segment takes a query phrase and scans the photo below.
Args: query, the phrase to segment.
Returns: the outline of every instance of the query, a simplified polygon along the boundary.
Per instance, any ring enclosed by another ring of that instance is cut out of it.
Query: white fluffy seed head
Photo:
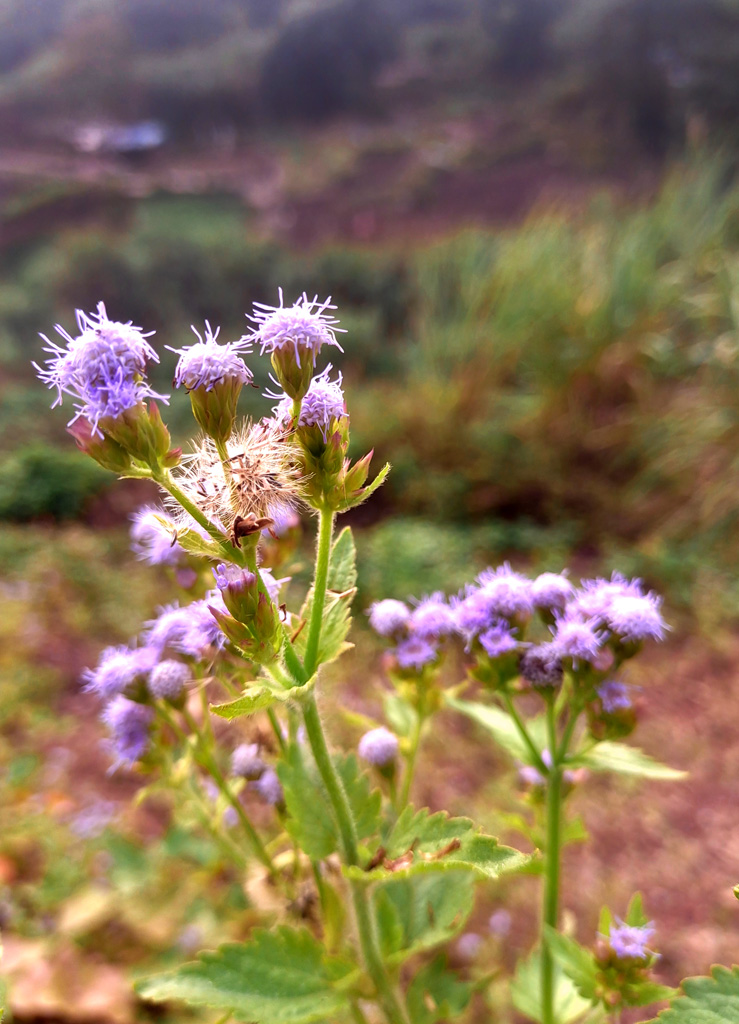
[[[195,505],[213,522],[230,531],[237,517],[269,518],[282,516],[302,505],[302,492],[295,450],[287,441],[285,433],[269,421],[254,423],[245,420],[226,443],[229,470],[225,470],[215,444],[211,438],[205,437],[198,442],[194,452],[184,457],[176,482]],[[190,517],[175,500],[170,498],[167,502],[170,512],[180,526],[193,527]]]

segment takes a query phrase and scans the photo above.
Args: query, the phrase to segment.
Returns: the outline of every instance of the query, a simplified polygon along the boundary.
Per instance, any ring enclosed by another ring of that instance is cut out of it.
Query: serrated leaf
[[[224,945],[217,952],[201,954],[199,960],[170,973],[155,976],[138,983],[136,989],[141,997],[152,1002],[182,1001],[188,1004],[206,1006],[223,1012],[230,1011],[237,1020],[268,1024],[308,1024],[334,1017],[347,1007],[347,997],[335,987],[352,973],[353,967],[347,961],[325,955],[321,946],[305,929],[295,930],[283,926],[272,932],[258,930],[248,943]]]
[[[519,961],[515,976],[511,984],[511,996],[514,1005],[519,1012],[540,1024],[543,1016],[541,1002],[541,960],[539,951],[535,950],[527,959]],[[556,962],[554,968],[554,1017],[558,1024],[569,1024],[581,1017],[591,1008],[591,1002],[580,996],[573,983],[564,973]]]
[[[649,1024],[739,1024],[739,966],[735,966],[731,969],[719,966],[713,966],[710,977],[695,977],[684,980],[681,985],[682,992],[667,1009],[658,1014]]]
[[[622,743],[611,741],[603,741],[587,752],[568,759],[568,766],[583,766],[595,771],[609,771],[656,780],[678,780],[686,777],[687,773],[664,765],[638,749]]]
[[[454,974],[447,970],[447,961],[445,956],[441,955],[420,969],[409,985],[407,993],[407,1005],[413,1024],[432,1024],[444,1020],[458,1019],[468,1004],[475,987],[473,983],[460,981]]]
[[[384,955],[391,962],[400,963],[415,952],[447,941],[461,930],[472,909],[474,898],[474,877],[469,871],[457,870],[441,875],[425,875],[413,877],[394,877],[380,883],[374,891],[377,921]]]
[[[338,535],[332,546],[327,579],[327,590],[317,660],[318,665],[326,664],[334,660],[351,647],[346,641],[351,624],[350,607],[356,592],[356,553],[353,537],[349,527],[345,527]],[[313,604],[313,589],[311,586],[300,613],[300,618],[306,622],[310,621]],[[308,637],[308,630],[304,629],[294,643],[297,653],[303,658]]]
[[[552,956],[575,986],[579,994],[594,1005],[599,1001],[596,992],[598,985],[597,979],[598,967],[592,952],[581,946],[574,940],[556,931],[549,926],[545,926],[545,939]]]
[[[231,701],[215,705],[210,705],[210,710],[215,714],[225,719],[231,720],[242,716],[249,715],[278,703],[284,703],[295,697],[294,690],[287,690],[270,681],[261,680],[254,684],[246,687],[242,695]],[[296,689],[305,689],[301,687]]]
[[[287,756],[278,766],[277,770],[283,789],[288,816],[285,826],[291,836],[311,859],[322,860],[339,849],[339,833],[332,814],[328,800],[314,764],[306,760],[299,746],[293,745],[289,750]],[[381,794],[379,790],[372,790],[369,777],[362,772],[354,754],[336,758],[335,763],[355,818],[358,838],[363,839],[377,832],[380,826]]]
[[[394,877],[419,875],[465,869],[482,878],[496,878],[505,873],[521,870],[531,858],[512,848],[499,844],[496,838],[476,832],[472,820],[465,818],[451,818],[444,812],[430,813],[426,808],[416,812],[412,807],[406,807],[384,842],[385,851],[384,864],[368,872],[357,866],[343,868],[346,877],[370,883],[376,880]],[[407,858],[402,865],[385,866],[389,862],[402,857]]]
[[[448,706],[468,716],[491,734],[498,744],[502,747],[516,760],[526,764],[532,763],[532,757],[513,720],[509,714],[498,707],[447,696],[446,701]],[[527,728],[537,749],[541,752],[546,746],[546,726],[542,715],[527,722]]]

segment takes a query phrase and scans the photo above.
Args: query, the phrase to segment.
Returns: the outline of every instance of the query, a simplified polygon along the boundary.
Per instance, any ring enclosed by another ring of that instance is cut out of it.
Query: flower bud
[[[99,420],[99,427],[119,444],[134,458],[152,467],[163,465],[165,461],[170,465],[178,463],[177,451],[170,448],[171,440],[168,429],[163,422],[157,405],[152,401],[147,408],[143,402],[139,402],[114,417],[104,417]]]
[[[113,439],[94,431],[89,421],[81,415],[67,427],[67,431],[72,435],[80,451],[88,455],[104,468],[118,474],[124,474],[131,468],[131,458],[127,451]]]

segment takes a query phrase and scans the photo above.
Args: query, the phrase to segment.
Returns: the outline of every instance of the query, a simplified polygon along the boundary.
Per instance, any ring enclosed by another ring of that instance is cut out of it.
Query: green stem
[[[545,865],[545,874],[542,915],[543,924],[556,930],[558,923],[561,841],[562,771],[559,749],[557,743],[554,705],[550,699],[547,706],[547,723],[552,764],[547,777],[547,806]],[[543,937],[541,948],[541,976],[542,1024],[554,1024],[554,962],[545,937]]]
[[[240,562],[239,549],[231,545],[224,535],[202,512],[197,506],[174,481],[169,471],[165,470],[151,473],[152,478],[176,500],[182,507],[208,534],[211,538],[217,542],[223,551],[227,561]]]
[[[536,767],[541,774],[546,777],[549,773],[549,769],[542,759],[513,703],[512,699],[509,693],[504,689],[501,694],[507,710],[520,736],[527,748],[533,760]]]
[[[189,727],[196,738],[199,750],[196,754],[199,763],[208,773],[214,781],[220,792],[235,811],[242,827],[247,836],[256,856],[268,870],[274,881],[279,882],[279,875],[265,846],[245,812],[244,807],[231,790],[216,761],[210,750],[203,741],[202,733],[189,711],[185,707],[182,713]]]
[[[287,747],[284,735],[276,714],[272,707],[267,707],[267,713],[268,717],[282,754],[286,753]]]
[[[310,679],[317,667],[320,638],[325,604],[331,545],[334,521],[334,512],[321,510],[320,515],[315,576],[313,587],[313,600],[304,660],[305,675]]]
[[[418,753],[423,726],[425,719],[423,696],[417,709],[417,716],[411,739],[411,745],[406,764],[400,796],[396,809],[398,815],[407,806]]]
[[[303,715],[308,737],[316,764],[328,795],[339,831],[342,858],[347,865],[357,865],[359,861],[357,831],[351,808],[341,780],[331,759],[314,696],[310,695],[303,705]],[[352,880],[350,885],[355,916],[362,956],[366,969],[376,988],[378,998],[383,1008],[388,1024],[409,1024],[406,1012],[385,968],[382,958],[370,895],[364,883]]]

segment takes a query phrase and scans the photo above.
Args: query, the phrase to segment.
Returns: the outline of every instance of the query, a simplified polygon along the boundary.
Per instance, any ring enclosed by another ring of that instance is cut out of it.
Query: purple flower
[[[436,659],[437,655],[437,648],[425,639],[416,636],[412,636],[399,643],[395,651],[395,655],[399,666],[404,669],[412,669],[416,671],[421,671],[423,667]]]
[[[102,800],[98,800],[79,812],[74,818],[70,827],[79,838],[90,839],[100,835],[115,817],[118,811],[118,805],[112,801]]]
[[[220,563],[212,570],[218,591],[228,590],[234,593],[239,593],[251,588],[256,584],[256,575],[245,568],[239,567],[231,563]]]
[[[456,622],[454,613],[445,600],[444,595],[440,592],[436,592],[431,595],[422,599],[411,614],[408,624],[411,633],[425,640],[439,639],[450,634],[455,631]]]
[[[600,698],[603,709],[606,713],[610,714],[620,710],[625,710],[632,707],[632,703],[629,696],[627,685],[619,681],[614,680],[610,680],[603,683],[597,687],[597,693]]]
[[[214,604],[226,613],[219,591],[211,591],[203,599],[181,607],[175,605],[162,609],[158,617],[146,624],[144,635],[147,645],[162,653],[167,648],[198,659],[202,658],[212,646],[220,646],[223,642],[223,636],[217,623],[209,609],[209,604]]]
[[[252,382],[253,375],[238,353],[250,351],[251,340],[244,338],[232,343],[219,344],[217,340],[220,327],[214,333],[206,320],[204,338],[193,326],[192,329],[198,339],[193,345],[179,349],[168,346],[169,350],[180,356],[175,373],[174,382],[175,386],[185,388],[188,392],[200,388],[210,391],[218,384],[225,380],[235,380],[246,386]]]
[[[490,658],[496,658],[517,648],[518,643],[513,634],[515,632],[505,620],[499,619],[478,635],[478,641]]]
[[[154,713],[151,708],[131,701],[122,696],[116,696],[108,703],[103,712],[102,718],[112,735],[112,747],[117,757],[116,767],[120,764],[132,765],[147,752],[150,742],[149,730]]]
[[[563,668],[555,644],[551,643],[529,647],[520,657],[519,670],[522,677],[535,686],[551,687],[560,685],[563,678]]]
[[[478,934],[472,933],[465,933],[457,940],[456,947],[456,952],[459,957],[464,960],[472,960],[476,958],[482,945],[483,940]]]
[[[106,700],[123,693],[139,679],[149,674],[158,659],[158,652],[147,646],[136,649],[121,646],[110,647],[103,651],[98,665],[95,670],[86,669],[83,674],[86,691],[94,692],[101,699]]]
[[[103,303],[98,303],[97,314],[86,314],[78,309],[76,315],[80,335],[74,339],[58,324],[55,329],[65,341],[67,347],[62,347],[42,335],[47,344],[45,351],[53,358],[46,360],[46,370],[34,364],[42,381],[58,392],[54,405],[60,404],[65,393],[77,399],[75,420],[82,415],[90,424],[94,433],[100,434],[99,421],[107,417],[116,418],[149,396],[167,401],[167,397],[155,393],[142,378],[148,361],[158,362],[158,356],[141,330],[130,323],[113,322],[108,319]]]
[[[658,596],[652,593],[641,595],[634,593],[619,593],[612,597],[604,614],[605,621],[612,631],[626,641],[640,641],[648,638],[662,640],[667,627],[660,612],[661,600]]]
[[[653,954],[647,947],[647,943],[651,940],[656,930],[651,922],[643,926],[629,925],[616,918],[617,924],[610,925],[608,941],[617,958],[626,960],[631,959],[645,960]]]
[[[495,570],[487,569],[478,578],[481,595],[492,614],[503,616],[528,615],[533,609],[534,604],[532,584],[528,578],[512,570],[510,564],[506,562]]]
[[[300,519],[294,510],[289,508],[275,510],[272,515],[273,522],[271,526],[262,530],[262,536],[273,535],[280,537],[289,531],[296,528],[300,525]]]
[[[394,761],[398,753],[399,743],[396,736],[384,727],[378,727],[364,734],[361,738],[357,747],[360,758],[377,767],[385,767]]]
[[[597,657],[603,638],[603,632],[597,629],[593,621],[585,621],[567,614],[558,618],[552,630],[554,638],[551,646],[558,656],[571,658],[575,663],[580,660],[592,661]]]
[[[253,787],[259,794],[265,802],[273,806],[279,805],[284,802],[284,798],[282,786],[275,770],[271,767],[267,767],[259,779],[253,783]]]
[[[502,621],[495,616],[491,615],[486,597],[480,589],[475,587],[467,587],[463,594],[452,599],[451,604],[458,632],[469,641],[481,632],[489,628],[496,622]]]
[[[503,937],[507,935],[510,930],[512,922],[512,914],[507,910],[502,908],[493,912],[489,920],[488,926],[491,933],[499,937]]]
[[[156,665],[151,672],[148,685],[149,691],[154,698],[168,700],[176,700],[182,693],[186,685],[192,678],[192,673],[188,665],[183,662],[167,659]]]
[[[368,611],[370,625],[377,634],[384,637],[392,636],[405,630],[411,615],[409,608],[401,601],[393,599],[386,599],[372,604]]]
[[[567,579],[566,572],[560,574],[546,572],[536,577],[531,586],[531,591],[533,602],[536,607],[552,609],[557,608],[563,608],[574,591],[574,585]]]
[[[637,579],[630,581],[620,574],[614,572],[610,580],[599,578],[582,582],[580,591],[576,592],[567,605],[567,613],[587,619],[597,619],[603,624],[611,603],[614,597],[630,594],[638,596],[642,596],[641,581]]]
[[[337,308],[330,304],[330,298],[320,304],[317,297],[310,301],[305,293],[293,306],[284,307],[282,289],[279,289],[280,306],[273,307],[260,303],[255,303],[253,315],[249,318],[256,324],[252,337],[261,345],[261,354],[287,350],[294,351],[296,360],[300,361],[301,353],[310,352],[314,366],[318,354],[324,345],[334,346],[343,351],[336,338],[338,321],[325,311]]]
[[[302,401],[298,425],[303,427],[316,426],[320,429],[323,439],[327,441],[329,428],[332,422],[347,416],[342,388],[342,376],[339,372],[336,381],[330,381],[329,376],[332,367],[329,363],[324,371],[313,378]],[[267,393],[267,397],[281,399],[273,411],[274,416],[281,425],[289,425],[292,419],[293,400],[288,396]]]
[[[177,530],[174,522],[163,509],[152,507],[143,507],[133,514],[131,530],[131,547],[137,557],[151,565],[165,565],[176,566],[185,554],[184,550],[177,541]]]
[[[255,743],[251,744],[244,743],[239,745],[233,752],[231,758],[231,773],[235,776],[253,780],[259,779],[267,767],[259,755],[259,745]]]

